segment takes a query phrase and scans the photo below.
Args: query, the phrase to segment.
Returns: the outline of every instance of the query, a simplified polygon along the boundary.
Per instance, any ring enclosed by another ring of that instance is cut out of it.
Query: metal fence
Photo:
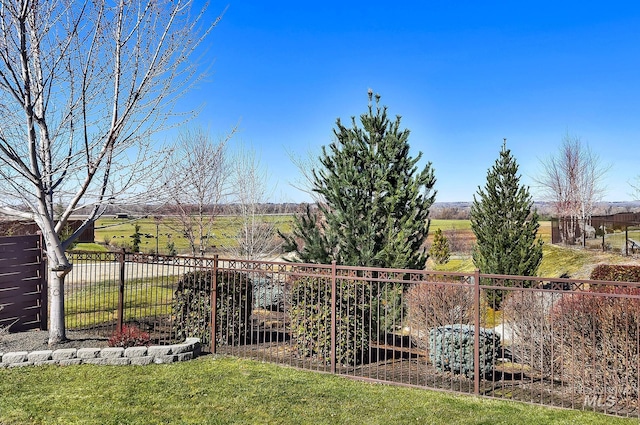
[[[106,335],[124,323],[134,323],[150,333],[154,342],[172,342],[187,336],[199,336],[211,351],[352,377],[357,379],[472,394],[552,406],[598,411],[621,416],[639,417],[640,388],[637,375],[640,369],[640,285],[632,283],[586,281],[426,271],[382,269],[211,258],[163,257],[117,253],[74,254],[74,269],[67,279],[66,313],[68,329],[93,329]]]
[[[586,220],[578,219],[574,217],[566,217],[552,218],[551,223],[552,232],[551,239],[552,244],[562,244],[574,246],[580,246],[587,249],[616,252],[626,256],[640,254],[640,213],[619,213],[614,215],[593,216]]]

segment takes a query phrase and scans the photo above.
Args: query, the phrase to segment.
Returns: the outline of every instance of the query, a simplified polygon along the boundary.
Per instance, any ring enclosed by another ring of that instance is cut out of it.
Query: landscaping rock
[[[125,350],[124,348],[120,347],[108,347],[110,348],[105,348],[101,350],[100,355],[101,358],[110,358],[108,359],[123,357]]]
[[[77,357],[81,359],[85,359],[98,358],[100,355],[101,349],[99,348],[81,348],[77,350]]]
[[[124,353],[124,357],[130,358],[135,357],[142,357],[147,355],[147,347],[143,346],[139,347],[130,347],[126,348]]]
[[[76,358],[77,350],[76,348],[70,348],[66,349],[60,349],[53,351],[52,355],[52,359],[55,360],[63,360]]]
[[[26,351],[22,351],[18,352],[13,352],[5,353],[2,358],[3,363],[8,364],[15,364],[20,363],[27,362],[28,358],[28,352]]]
[[[44,350],[40,351],[34,351],[29,353],[27,357],[29,362],[34,362],[32,363],[48,361],[52,359],[52,355],[53,351],[51,350]]]

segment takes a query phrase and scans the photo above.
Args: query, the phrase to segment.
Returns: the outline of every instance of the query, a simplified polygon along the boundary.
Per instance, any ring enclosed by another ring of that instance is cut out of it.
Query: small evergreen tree
[[[140,251],[140,246],[141,242],[142,234],[140,231],[141,228],[139,224],[135,224],[134,227],[134,233],[130,236],[132,239],[132,252],[137,253]]]
[[[432,244],[429,250],[429,254],[436,264],[445,264],[449,262],[450,256],[450,248],[448,240],[439,227],[434,234],[434,239]]]
[[[507,147],[505,138],[500,154],[493,167],[488,170],[486,184],[483,191],[479,186],[471,207],[471,226],[477,240],[473,253],[473,260],[476,267],[483,273],[526,276],[534,276],[542,259],[542,240],[536,238],[539,225],[537,212],[533,209],[533,201],[528,188],[520,184],[517,162]],[[491,306],[498,309],[502,301],[503,292],[492,290],[487,292],[488,300]]]

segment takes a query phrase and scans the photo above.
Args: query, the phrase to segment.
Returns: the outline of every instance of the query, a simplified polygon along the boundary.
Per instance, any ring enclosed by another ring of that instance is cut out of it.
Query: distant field
[[[543,220],[540,224],[539,235],[545,243],[543,250],[543,260],[538,272],[539,277],[557,277],[564,274],[577,278],[588,278],[593,265],[604,262],[612,264],[633,262],[633,258],[621,256],[619,246],[624,244],[624,233],[608,234],[605,241],[616,247],[614,252],[603,252],[596,250],[585,250],[551,245],[551,223]],[[160,253],[166,253],[168,241],[173,241],[179,253],[189,254],[189,247],[187,241],[177,230],[177,222],[173,219],[166,218],[157,223],[151,218],[135,220],[107,218],[98,221],[96,228],[96,244],[79,244],[78,249],[102,250],[107,249],[106,241],[111,243],[108,249],[113,250],[125,244],[130,244],[135,222],[141,226],[141,232],[145,235],[142,240],[142,252],[154,252],[156,247],[156,233],[158,237],[157,242]],[[454,255],[448,264],[442,265],[428,264],[428,268],[446,271],[471,272],[475,269],[469,252],[475,240],[469,220],[432,220],[427,245],[431,243],[434,232],[439,228],[449,237],[455,238],[457,243],[465,249],[462,255]],[[233,242],[232,235],[237,234],[239,224],[236,217],[223,216],[216,219],[213,245],[220,247],[230,246]],[[292,231],[293,215],[278,215],[276,216],[267,216],[266,219],[276,222],[278,229],[284,233],[288,233]],[[634,231],[628,236],[640,241],[640,231]],[[589,242],[601,244],[601,240],[592,240]]]
[[[473,233],[471,229],[471,224],[470,220],[450,220],[432,219],[430,227],[430,235],[432,235],[435,230],[439,228],[444,232],[454,230],[462,235],[469,235],[474,239]],[[551,242],[551,221],[541,221],[538,235],[542,238],[544,242]]]
[[[140,225],[140,231],[143,235],[141,246],[143,252],[155,252],[157,246],[160,253],[166,253],[168,242],[173,241],[179,253],[189,253],[188,241],[184,238],[179,229],[179,222],[174,218],[164,218],[157,223],[153,218],[127,219],[103,218],[98,220],[96,224],[95,237],[96,244],[80,244],[77,249],[97,250],[106,248],[117,249],[131,244],[135,224]],[[431,221],[429,236],[427,243],[431,243],[431,239],[438,228],[447,234],[452,234],[468,245],[472,244],[475,240],[469,220],[447,220],[435,219]],[[231,246],[235,243],[233,237],[239,231],[239,223],[237,217],[229,216],[221,216],[216,219],[214,226],[214,238],[211,244],[217,247],[226,247]],[[276,223],[276,227],[283,233],[288,233],[292,232],[293,215],[269,215],[265,219]],[[549,221],[542,221],[540,225],[539,235],[546,242],[550,242],[551,236],[551,225]]]
[[[159,253],[166,253],[168,244],[171,240],[179,253],[189,253],[189,245],[187,240],[180,231],[180,223],[174,218],[163,218],[157,222],[152,218],[128,219],[102,218],[97,221],[95,231],[95,242],[105,247],[109,244],[111,249],[117,249],[131,244],[136,223],[139,227],[142,234],[141,251],[147,253],[155,252],[157,246]],[[235,243],[234,236],[239,232],[240,224],[237,217],[227,216],[221,216],[216,218],[213,229],[214,237],[210,244],[217,247],[226,247],[231,246]],[[276,228],[285,233],[291,231],[292,215],[265,215],[265,220],[276,223]],[[85,244],[80,244],[77,249],[91,249]]]

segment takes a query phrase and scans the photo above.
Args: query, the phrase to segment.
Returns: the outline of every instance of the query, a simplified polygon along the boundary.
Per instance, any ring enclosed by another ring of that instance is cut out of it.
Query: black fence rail
[[[640,387],[640,284],[608,282],[424,271],[383,269],[214,258],[164,257],[118,253],[74,254],[74,269],[67,279],[66,312],[68,329],[93,329],[106,335],[124,324],[135,324],[148,331],[156,342],[173,342],[188,336],[200,337],[210,351],[347,376],[357,379],[458,392],[560,407],[598,411],[621,416],[639,417]]]

